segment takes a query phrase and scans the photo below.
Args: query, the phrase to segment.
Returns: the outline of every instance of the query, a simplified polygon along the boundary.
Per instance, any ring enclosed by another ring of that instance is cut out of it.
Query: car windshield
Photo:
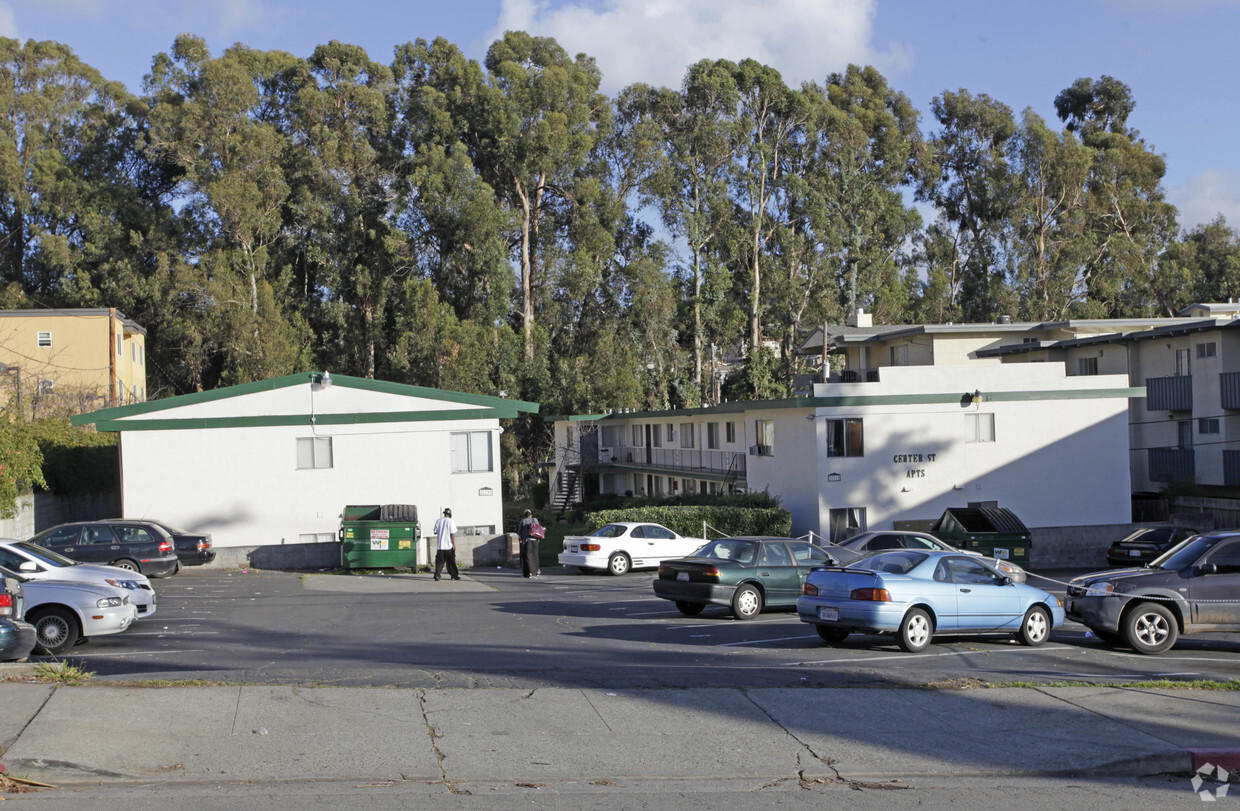
[[[71,566],[79,565],[79,562],[37,545],[29,542],[16,542],[12,546],[41,561],[56,567]]]
[[[906,574],[929,557],[924,553],[906,550],[879,553],[847,564],[848,568],[895,574]]]
[[[627,527],[615,524],[610,524],[604,526],[589,533],[587,537],[614,538],[619,537],[625,534]]]
[[[1168,528],[1141,528],[1124,538],[1118,543],[1166,543],[1171,537],[1172,529]]]
[[[1174,571],[1184,571],[1190,567],[1207,551],[1223,539],[1216,537],[1195,536],[1181,542],[1165,552],[1148,564],[1148,568]]]
[[[757,542],[732,539],[720,539],[709,543],[695,553],[695,557],[703,557],[721,560],[731,560],[743,564],[752,564],[756,559],[758,546]]]

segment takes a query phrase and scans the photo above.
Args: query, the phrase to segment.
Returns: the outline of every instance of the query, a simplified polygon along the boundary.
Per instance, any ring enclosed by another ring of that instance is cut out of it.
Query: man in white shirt
[[[437,547],[435,561],[434,581],[440,580],[441,572],[446,561],[448,573],[453,581],[460,579],[455,556],[455,535],[458,529],[452,518],[451,508],[445,508],[442,517],[437,520],[434,526],[434,531],[437,541]]]

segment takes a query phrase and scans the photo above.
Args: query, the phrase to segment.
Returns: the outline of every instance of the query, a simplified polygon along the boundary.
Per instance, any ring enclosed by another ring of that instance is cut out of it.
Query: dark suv
[[[1240,631],[1240,531],[1204,533],[1182,543],[1151,562],[1146,568],[1093,573],[1074,578],[1067,589],[1066,614],[1069,619],[1087,626],[1102,641],[1112,644],[1124,643],[1139,653],[1158,654],[1170,649],[1180,635],[1221,631]]]
[[[55,551],[69,558],[80,562],[108,564],[138,572],[151,578],[165,577],[175,573],[179,565],[173,542],[167,533],[152,523],[138,520],[104,520],[63,524],[45,531],[31,538],[30,542]]]

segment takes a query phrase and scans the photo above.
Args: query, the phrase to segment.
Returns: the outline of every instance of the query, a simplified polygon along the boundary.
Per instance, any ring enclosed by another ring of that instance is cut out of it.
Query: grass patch
[[[92,671],[88,671],[66,662],[54,661],[36,663],[34,668],[35,678],[41,682],[50,682],[64,685],[75,686],[85,684],[96,674]]]

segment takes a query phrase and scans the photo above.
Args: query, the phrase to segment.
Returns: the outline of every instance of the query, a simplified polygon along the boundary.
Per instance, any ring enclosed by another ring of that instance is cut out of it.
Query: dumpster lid
[[[935,524],[932,531],[937,531],[943,528],[946,520],[950,517],[968,532],[979,533],[1014,533],[1029,534],[1029,530],[1017,516],[1008,508],[994,507],[982,507],[978,508],[947,508]]]

